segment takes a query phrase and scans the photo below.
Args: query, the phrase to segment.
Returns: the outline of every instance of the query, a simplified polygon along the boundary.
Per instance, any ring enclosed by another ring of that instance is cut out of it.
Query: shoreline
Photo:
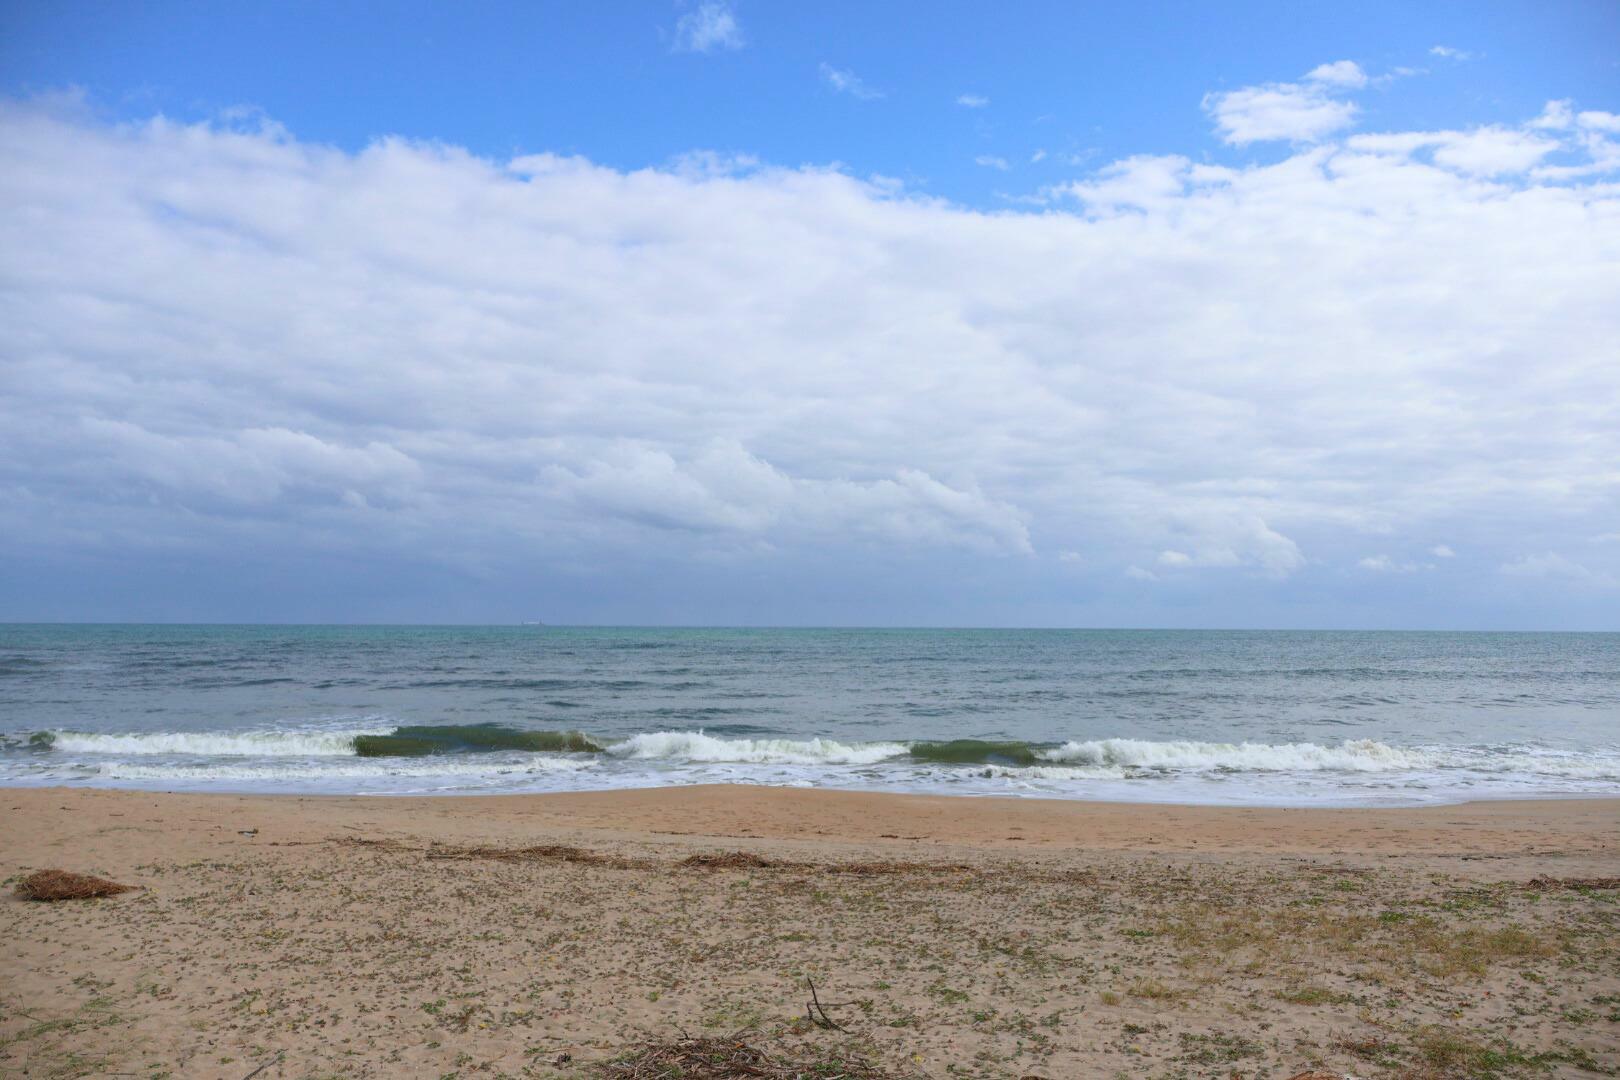
[[[941,796],[719,785],[530,795],[400,797],[194,794],[62,787],[5,789],[0,932],[14,947],[0,958],[0,1073],[111,1074],[280,1078],[507,1075],[593,1080],[596,1066],[643,1044],[691,1034],[744,1040],[779,1061],[871,1060],[885,1077],[1290,1076],[1309,1071],[1395,1080],[1461,1075],[1581,1077],[1620,1057],[1620,799],[1506,800],[1411,808],[1246,808]],[[138,890],[102,900],[31,904],[8,894],[23,873],[48,867],[98,874]],[[834,1006],[837,1030],[805,1022],[806,979]],[[1509,1062],[1493,1073],[1468,1070],[1480,1061]]]
[[[205,793],[60,786],[0,789],[13,811],[33,816],[47,803],[72,803],[71,810],[113,813],[141,804],[178,811],[271,819],[298,833],[322,822],[344,825],[386,817],[390,828],[501,839],[544,830],[636,837],[677,836],[698,839],[808,840],[845,844],[955,846],[1022,851],[1033,850],[1203,852],[1276,852],[1363,855],[1432,853],[1502,857],[1510,851],[1533,852],[1537,845],[1520,846],[1525,837],[1580,843],[1583,856],[1620,858],[1620,797],[1508,798],[1408,807],[1301,807],[1209,805],[912,793],[739,784],[698,784],[549,793],[428,795]]]
[[[439,793],[382,790],[338,791],[274,791],[216,786],[198,789],[146,786],[134,782],[20,783],[13,779],[0,782],[0,793],[16,791],[110,792],[210,798],[417,801],[515,799],[546,799],[696,789],[758,789],[778,791],[814,791],[898,799],[942,799],[984,802],[1075,804],[1121,810],[1132,807],[1208,811],[1422,811],[1483,804],[1608,802],[1620,809],[1620,792],[1516,792],[1498,795],[1476,793],[1421,802],[1313,802],[1309,803],[1176,800],[1164,798],[1093,798],[1046,791],[1029,791],[1016,794],[980,791],[935,791],[827,784],[803,786],[784,783],[729,781],[612,786],[543,791],[467,790]]]

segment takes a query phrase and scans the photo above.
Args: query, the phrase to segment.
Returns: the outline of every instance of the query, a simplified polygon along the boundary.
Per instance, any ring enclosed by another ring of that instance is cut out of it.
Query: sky
[[[0,620],[1576,629],[1620,629],[1620,5],[1612,3],[1023,5],[668,2],[565,4],[67,3],[0,5]]]

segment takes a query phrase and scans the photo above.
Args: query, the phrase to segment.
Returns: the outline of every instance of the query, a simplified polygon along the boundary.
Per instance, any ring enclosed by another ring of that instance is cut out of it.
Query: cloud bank
[[[710,155],[631,172],[548,153],[488,161],[451,146],[383,139],[355,154],[306,143],[268,123],[104,123],[70,100],[0,107],[0,266],[7,333],[0,343],[0,551],[16,566],[139,568],[142,558],[222,559],[254,552],[387,560],[496,583],[538,569],[669,581],[672,567],[721,566],[719,589],[838,575],[852,593],[880,592],[902,567],[920,596],[972,595],[965,621],[1059,621],[1086,602],[1116,614],[1181,594],[1204,625],[1286,591],[1322,603],[1372,580],[1521,598],[1549,614],[1620,578],[1620,548],[1594,539],[1620,531],[1620,165],[1613,114],[1560,104],[1517,127],[1328,136],[1343,127],[1360,69],[1331,64],[1294,83],[1208,106],[1222,139],[1298,141],[1275,163],[1215,166],[1176,156],[1132,157],[1048,190],[1038,211],[982,213],[826,168],[779,168]]]

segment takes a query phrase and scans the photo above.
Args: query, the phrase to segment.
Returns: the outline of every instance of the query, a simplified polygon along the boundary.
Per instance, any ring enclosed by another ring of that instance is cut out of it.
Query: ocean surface
[[[1620,634],[1337,632],[705,629],[0,625],[0,785],[56,784],[200,791],[402,794],[535,792],[725,782],[962,794],[1254,805],[1409,805],[1479,798],[1620,794]]]

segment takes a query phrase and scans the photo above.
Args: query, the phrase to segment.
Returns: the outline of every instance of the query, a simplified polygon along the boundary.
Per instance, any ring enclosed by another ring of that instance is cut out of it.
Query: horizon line
[[[1620,628],[1606,629],[1459,627],[1299,627],[1277,626],[1129,626],[890,624],[583,623],[503,622],[365,622],[138,620],[0,620],[0,627],[166,627],[363,629],[368,628],[449,629],[610,630],[792,630],[815,631],[951,631],[1060,632],[1317,633],[1620,634]]]

